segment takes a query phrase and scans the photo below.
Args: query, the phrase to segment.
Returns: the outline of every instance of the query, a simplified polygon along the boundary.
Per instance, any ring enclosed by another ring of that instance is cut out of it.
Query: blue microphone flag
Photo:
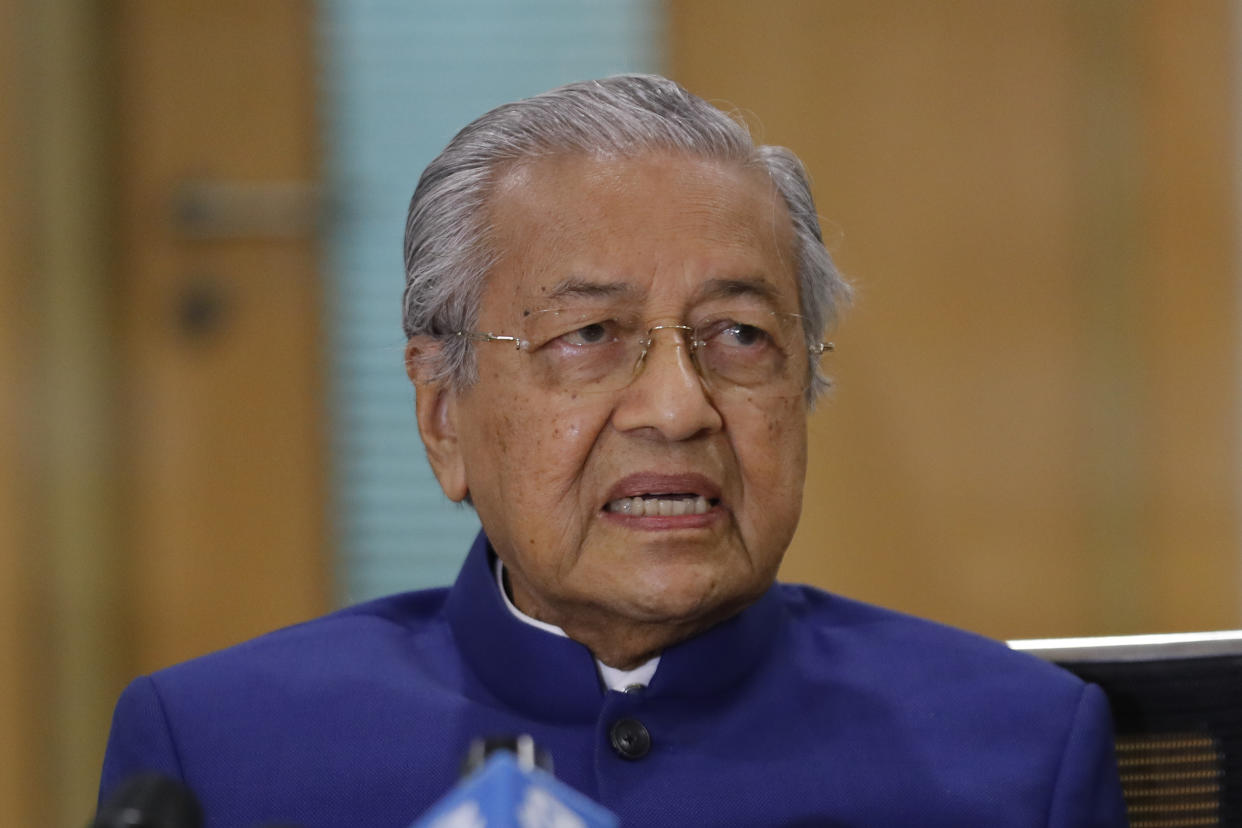
[[[522,768],[511,751],[496,751],[481,768],[453,789],[413,824],[410,828],[617,828],[619,822],[614,814],[548,773],[537,768]]]

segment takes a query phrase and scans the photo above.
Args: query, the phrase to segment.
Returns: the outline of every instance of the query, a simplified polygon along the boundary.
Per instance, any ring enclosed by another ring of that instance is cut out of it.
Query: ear
[[[454,502],[461,502],[468,494],[467,478],[458,432],[457,392],[444,380],[432,379],[432,366],[439,351],[439,343],[432,338],[419,336],[408,340],[405,352],[405,362],[407,375],[416,388],[416,409],[419,431],[432,469],[446,496]]]

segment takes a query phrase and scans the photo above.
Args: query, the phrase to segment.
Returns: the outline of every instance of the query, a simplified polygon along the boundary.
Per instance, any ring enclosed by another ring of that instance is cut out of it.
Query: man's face
[[[574,618],[611,618],[624,623],[682,625],[717,621],[755,599],[770,584],[799,517],[806,458],[805,403],[801,395],[770,397],[743,389],[704,388],[679,331],[659,330],[637,376],[625,387],[604,393],[536,378],[532,354],[501,343],[478,343],[479,381],[453,398],[448,415],[455,430],[463,479],[492,544],[509,571],[515,601],[525,612],[573,631]],[[518,166],[503,174],[490,205],[491,245],[502,256],[489,275],[476,330],[521,335],[547,308],[614,306],[650,326],[691,322],[724,306],[797,313],[799,306],[789,214],[764,171],[670,154],[652,154],[633,159],[598,160],[580,156],[545,158]],[[639,514],[616,511],[618,499],[639,497],[649,504]],[[661,499],[685,514],[656,515]]]

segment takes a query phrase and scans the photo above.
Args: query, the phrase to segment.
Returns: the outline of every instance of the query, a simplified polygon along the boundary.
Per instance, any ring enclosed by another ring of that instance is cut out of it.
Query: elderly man
[[[788,150],[753,145],[744,127],[664,78],[629,76],[576,84],[494,110],[465,128],[424,172],[411,203],[405,243],[407,370],[417,389],[418,425],[434,472],[449,499],[473,503],[483,527],[453,587],[376,600],[135,681],[119,702],[102,780],[104,793],[131,772],[152,768],[181,778],[202,798],[210,825],[405,826],[450,788],[468,743],[479,735],[528,733],[551,752],[560,778],[615,811],[626,825],[1059,825],[1124,825],[1106,703],[1098,689],[997,643],[808,588],[773,584],[801,510],[808,406],[825,383],[819,371],[825,331],[847,291],[824,248],[806,175]]]

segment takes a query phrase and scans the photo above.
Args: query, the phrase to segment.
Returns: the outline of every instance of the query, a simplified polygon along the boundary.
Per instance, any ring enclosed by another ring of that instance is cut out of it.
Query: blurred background
[[[830,247],[858,290],[830,363],[837,389],[815,412],[803,520],[782,576],[1004,638],[1237,628],[1242,607],[1239,233],[1242,9],[1227,0],[765,0],[0,0],[0,754],[0,823],[81,826],[90,814],[112,703],[130,677],[374,595],[450,582],[477,524],[470,510],[449,506],[425,466],[403,369],[399,308],[403,211],[421,170],[459,127],[491,106],[569,81],[623,71],[660,71],[747,120],[759,141],[792,146],[809,166]]]

